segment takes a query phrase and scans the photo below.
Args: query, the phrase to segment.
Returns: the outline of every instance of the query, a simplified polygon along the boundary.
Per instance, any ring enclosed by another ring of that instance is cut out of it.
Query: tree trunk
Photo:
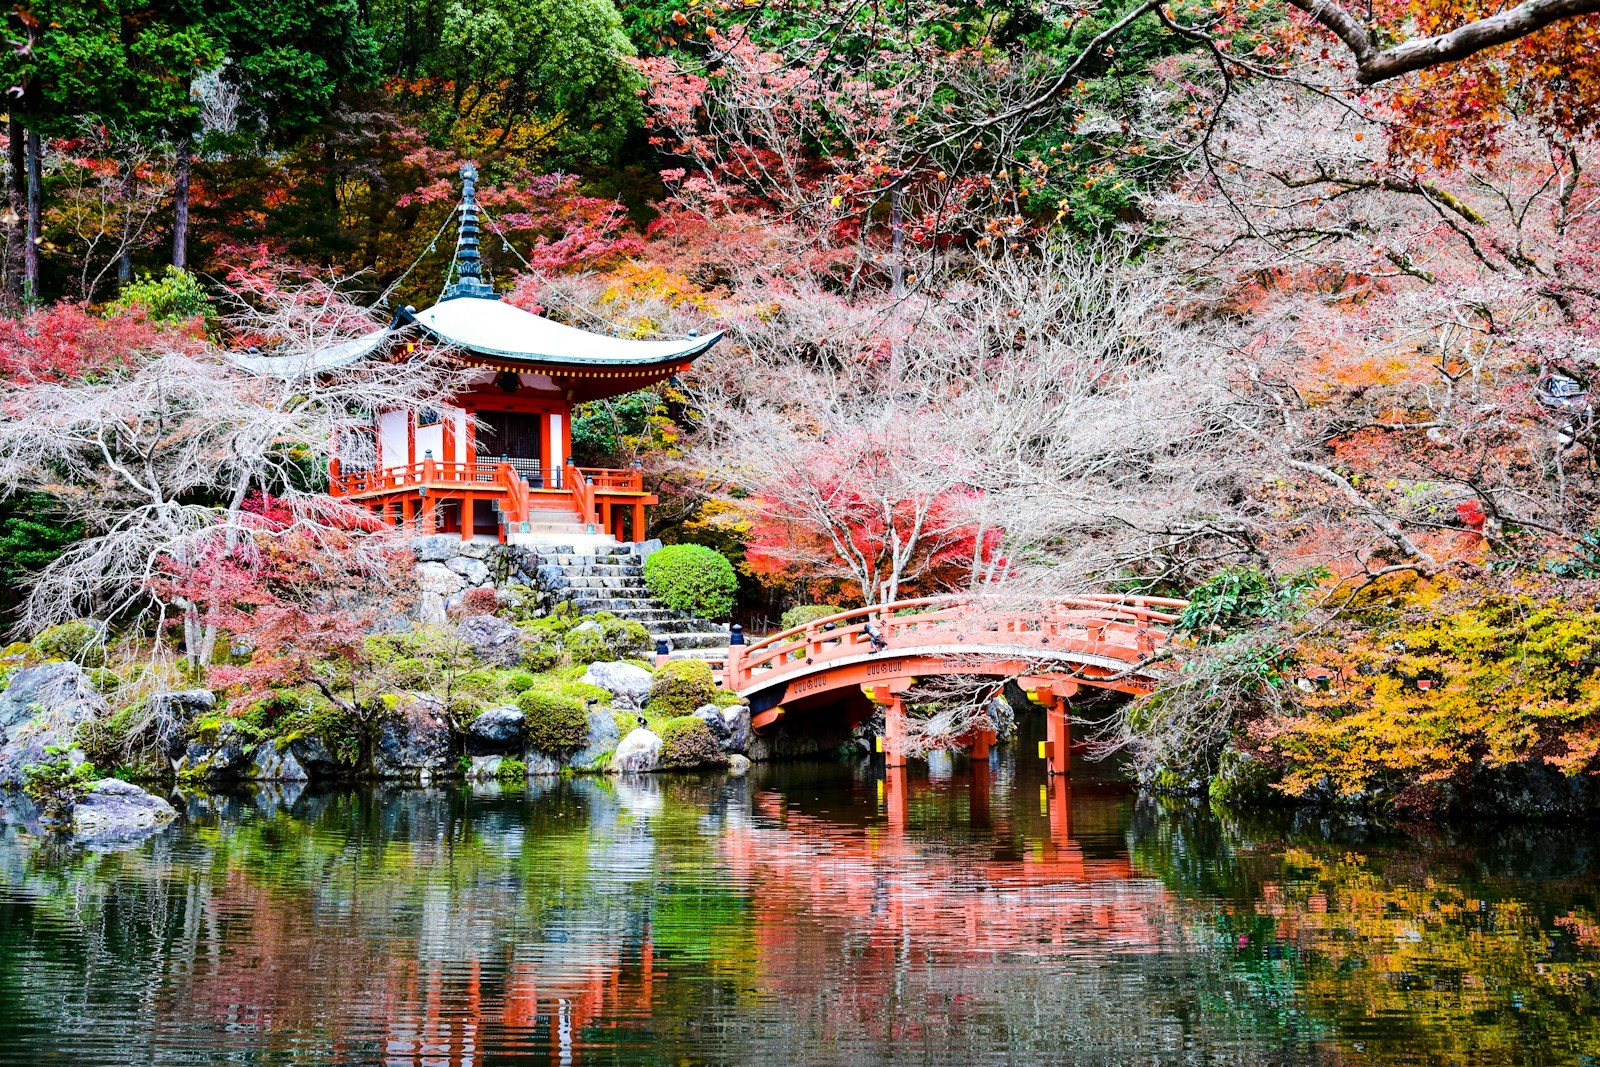
[[[182,269],[187,269],[187,247],[189,223],[192,139],[186,134],[178,140],[174,187],[174,218],[172,266]]]
[[[24,306],[30,310],[38,306],[39,268],[39,247],[41,240],[42,181],[41,142],[37,129],[27,130],[27,204],[24,249],[23,293]]]
[[[25,236],[24,220],[27,209],[26,134],[18,117],[13,113],[8,121],[9,163],[8,204],[12,218],[8,226],[7,238],[10,254],[7,264],[7,284],[17,305],[21,306],[23,289],[20,262]]]

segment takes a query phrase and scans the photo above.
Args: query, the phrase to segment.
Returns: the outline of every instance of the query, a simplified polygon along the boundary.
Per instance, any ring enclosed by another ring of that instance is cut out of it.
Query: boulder
[[[254,780],[274,782],[307,782],[310,776],[295,755],[292,746],[285,746],[280,749],[276,743],[268,741],[262,744],[255,750],[246,776]]]
[[[720,708],[714,704],[705,704],[696,709],[692,716],[705,722],[713,737],[717,739],[719,744],[730,736],[730,728],[723,716]]]
[[[72,662],[56,662],[16,671],[0,697],[0,789],[23,787],[25,768],[44,759],[46,747],[70,746],[80,725],[105,714],[108,706],[80,666]]]
[[[71,818],[75,837],[84,841],[104,844],[135,843],[176,818],[176,812],[166,800],[152,795],[133,784],[115,779],[103,779],[92,784],[73,806]]]
[[[522,631],[508,621],[492,615],[475,615],[464,619],[455,629],[455,637],[469,647],[477,658],[483,662],[503,667],[509,667],[518,663],[521,657],[520,646]]]
[[[216,703],[215,695],[210,689],[192,689],[153,694],[146,700],[145,707],[154,725],[159,745],[168,759],[174,761],[183,757],[187,744],[188,727],[196,716],[214,711]]]
[[[417,606],[417,621],[423,625],[443,626],[448,624],[448,616],[444,599],[440,593],[425,591],[419,594]]]
[[[529,778],[548,777],[555,777],[561,775],[563,768],[562,760],[556,755],[532,750],[528,750],[525,754],[525,773]]]
[[[617,706],[626,709],[636,709],[641,707],[649,691],[652,680],[651,672],[633,664],[622,662],[596,662],[589,665],[580,681],[584,683],[597,686],[613,694]]]
[[[739,704],[718,709],[727,733],[719,742],[725,752],[747,752],[753,739],[749,705]]]
[[[573,754],[568,761],[571,767],[581,770],[600,770],[602,762],[617,749],[621,734],[615,716],[608,707],[589,711],[587,716],[588,736],[584,747]]]
[[[501,547],[495,542],[471,540],[471,541],[457,541],[457,556],[479,560],[488,559],[492,553]]]
[[[646,728],[640,727],[630,732],[618,743],[612,763],[614,769],[623,773],[645,773],[657,769],[662,742],[658,735]]]
[[[232,780],[244,777],[251,766],[256,749],[233,720],[224,718],[213,731],[209,729],[190,740],[183,756],[176,766],[177,773],[184,777],[201,779],[212,782]]]
[[[466,586],[462,576],[441,563],[433,562],[424,562],[417,565],[414,572],[418,588],[424,593],[433,593],[443,596],[449,596],[462,590]]]
[[[751,765],[751,761],[741,753],[734,753],[729,756],[727,772],[732,777],[743,777],[748,771]]]
[[[465,556],[461,556],[446,562],[445,567],[463,578],[468,585],[479,586],[488,582],[490,576],[488,567],[482,560]]]
[[[374,748],[374,772],[381,778],[427,781],[452,769],[452,731],[443,704],[429,695],[409,694],[396,699],[394,712],[385,719],[379,729]]]
[[[495,780],[505,757],[498,754],[472,756],[464,776],[468,781],[483,782]]]
[[[487,709],[472,720],[466,734],[468,753],[473,756],[510,753],[520,747],[525,717],[521,709],[511,706]]]
[[[290,742],[288,749],[296,761],[306,772],[309,780],[320,781],[338,777],[344,770],[322,739],[314,735],[305,735]]]
[[[421,562],[443,562],[461,554],[462,542],[458,534],[436,534],[413,538],[409,544],[417,560]]]

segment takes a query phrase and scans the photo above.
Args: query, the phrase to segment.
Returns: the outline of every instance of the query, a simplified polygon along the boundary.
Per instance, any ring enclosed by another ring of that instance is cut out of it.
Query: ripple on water
[[[887,782],[865,766],[757,767],[747,779],[554,780],[523,789],[387,789],[191,799],[179,824],[134,850],[84,854],[40,837],[17,797],[0,805],[0,1064],[495,1064],[507,1062],[801,1064],[1205,1063],[1210,1064],[1573,1064],[1600,1051],[1600,923],[1588,835],[1581,831],[1404,832],[1290,816],[1244,819],[1137,798],[1118,786],[1044,791],[1032,759],[976,772],[961,758]]]

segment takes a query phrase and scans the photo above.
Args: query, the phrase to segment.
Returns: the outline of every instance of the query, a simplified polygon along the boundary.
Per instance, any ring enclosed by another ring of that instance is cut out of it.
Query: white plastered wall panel
[[[411,415],[409,411],[397,410],[382,411],[377,418],[381,460],[382,466],[386,469],[405,465],[408,461],[407,430]]]

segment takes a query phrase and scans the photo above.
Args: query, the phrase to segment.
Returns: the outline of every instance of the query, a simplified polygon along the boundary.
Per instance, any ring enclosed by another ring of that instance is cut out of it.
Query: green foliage
[[[714,620],[724,618],[732,612],[738,579],[729,560],[714,550],[700,545],[682,544],[664,547],[650,555],[644,564],[644,578],[650,594],[671,609]]]
[[[286,744],[303,737],[316,737],[341,766],[353,769],[360,760],[363,725],[355,715],[317,692],[309,690],[287,690],[276,693],[276,713],[272,719],[272,734],[280,744]]]
[[[525,633],[519,645],[522,666],[533,672],[543,672],[555,667],[561,660],[563,653],[563,641],[560,633],[548,628],[538,628],[523,626]]]
[[[659,768],[667,770],[683,770],[707,767],[724,767],[729,762],[706,723],[692,716],[679,716],[667,720],[656,730],[662,741],[659,759]]]
[[[670,718],[686,716],[704,704],[714,703],[718,692],[710,666],[705,661],[694,659],[671,660],[657,670],[647,697],[646,712],[653,718]]]
[[[1558,577],[1589,579],[1600,578],[1600,529],[1596,529],[1583,536],[1575,544],[1570,556],[1545,561],[1544,568],[1547,572]]]
[[[145,274],[124,289],[118,299],[106,306],[105,314],[109,316],[141,308],[150,319],[158,322],[179,323],[199,318],[203,321],[208,332],[214,332],[218,323],[216,310],[196,276],[181,268],[168,266],[160,278]]]
[[[0,500],[0,587],[14,591],[26,575],[47,565],[67,547],[83,537],[83,527],[77,522],[62,523],[56,516],[56,503],[47,493],[23,492]]]
[[[537,676],[527,671],[511,671],[506,677],[504,685],[507,692],[516,695],[535,687],[538,683]]]
[[[527,777],[527,767],[525,763],[513,758],[508,757],[501,760],[496,772],[496,778],[503,782],[517,782],[524,781]]]
[[[642,126],[641,77],[628,61],[634,52],[611,0],[379,0],[371,6],[372,21],[386,47],[381,68],[403,79],[402,102],[419,113],[429,133],[440,141],[491,146],[522,157],[522,163],[544,162],[569,167],[607,162],[618,153],[630,132]]]
[[[818,604],[807,604],[790,608],[783,613],[780,620],[780,630],[787,630],[805,625],[817,620],[839,613],[842,609],[834,605]]]
[[[50,746],[45,749],[45,759],[24,769],[24,792],[37,803],[47,821],[58,822],[69,816],[72,805],[83,795],[89,785],[103,777],[91,762],[83,762],[74,767],[70,753],[70,746]]]
[[[1325,569],[1319,568],[1298,572],[1281,581],[1271,574],[1253,566],[1241,565],[1223,569],[1190,592],[1188,605],[1178,621],[1178,629],[1204,642],[1220,639],[1227,631],[1259,622],[1279,620],[1290,617],[1296,612],[1305,594],[1329,575]]]
[[[33,639],[32,646],[42,659],[74,660],[86,666],[101,666],[105,659],[105,649],[101,631],[97,625],[87,620],[79,620],[49,627]]]
[[[654,390],[643,390],[618,397],[585,403],[574,409],[571,429],[574,461],[582,465],[613,465],[631,456],[641,444],[651,442],[659,430],[659,421],[667,420],[662,399]]]
[[[588,739],[587,715],[583,702],[575,698],[543,690],[528,690],[518,698],[518,706],[525,714],[524,731],[530,748],[543,752],[553,752],[583,748]]]

